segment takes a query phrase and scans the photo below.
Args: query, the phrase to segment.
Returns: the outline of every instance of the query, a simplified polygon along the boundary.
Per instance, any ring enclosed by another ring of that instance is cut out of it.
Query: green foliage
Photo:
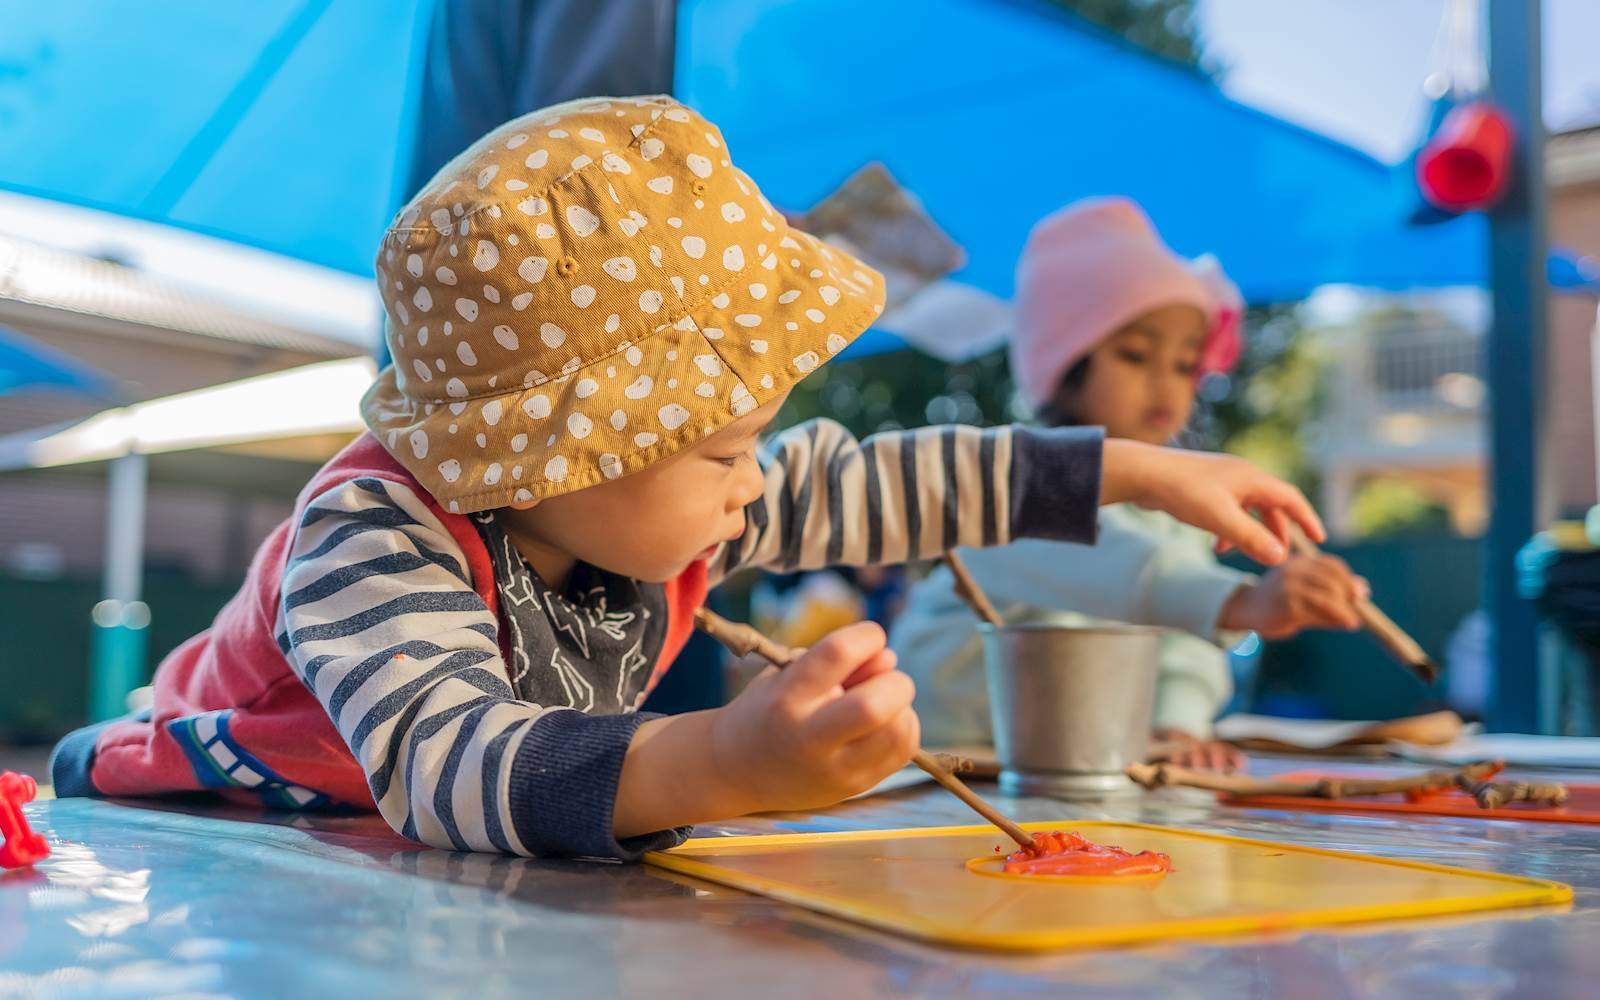
[[[1448,511],[1429,497],[1424,491],[1409,483],[1390,479],[1377,479],[1365,484],[1357,493],[1351,505],[1350,517],[1355,536],[1365,539],[1377,539],[1420,533],[1444,534],[1449,531]]]
[[[1316,339],[1308,334],[1293,306],[1254,307],[1246,315],[1245,350],[1235,371],[1231,376],[1213,376],[1200,386],[1200,405],[1185,444],[1239,454],[1314,494],[1317,479],[1305,447],[1305,428],[1311,425],[1318,410],[1321,362]]]
[[[863,359],[834,361],[798,384],[777,421],[779,427],[822,416],[841,422],[857,436],[888,430],[951,422],[985,426],[1026,418],[1028,414],[1011,410],[1012,385],[1003,349],[953,366],[912,349]]]
[[[1049,0],[1054,4],[1098,25],[1159,56],[1194,67],[1209,75],[1215,75],[1218,69],[1205,57],[1193,0]]]

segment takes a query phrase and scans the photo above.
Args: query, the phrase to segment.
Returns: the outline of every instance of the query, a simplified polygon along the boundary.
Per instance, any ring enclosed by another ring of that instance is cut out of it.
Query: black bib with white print
[[[646,694],[646,686],[665,643],[668,619],[665,585],[643,583],[578,562],[563,593],[553,591],[526,562],[508,534],[499,526],[492,510],[471,516],[490,553],[496,579],[501,626],[508,630],[509,674],[518,699],[546,707],[570,707],[591,715],[610,715],[637,711]]]

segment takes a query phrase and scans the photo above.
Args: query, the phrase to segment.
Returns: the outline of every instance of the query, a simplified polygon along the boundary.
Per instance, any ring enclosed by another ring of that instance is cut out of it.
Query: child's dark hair
[[[1049,400],[1038,409],[1036,418],[1040,423],[1048,427],[1078,426],[1086,422],[1075,412],[1078,395],[1087,377],[1091,358],[1085,355],[1077,361],[1063,376]]]

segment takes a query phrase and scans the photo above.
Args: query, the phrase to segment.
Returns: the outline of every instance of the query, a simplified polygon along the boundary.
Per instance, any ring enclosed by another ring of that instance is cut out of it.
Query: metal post
[[[1540,732],[1554,721],[1541,718],[1538,624],[1534,607],[1517,592],[1516,554],[1547,519],[1543,505],[1552,494],[1541,488],[1548,462],[1542,461],[1546,426],[1543,392],[1547,321],[1545,140],[1541,95],[1541,3],[1537,0],[1488,0],[1490,87],[1492,101],[1509,117],[1516,138],[1510,191],[1489,214],[1493,319],[1487,346],[1491,496],[1491,517],[1486,549],[1485,603],[1492,621],[1492,671],[1488,717],[1490,728],[1501,731]]]
[[[93,722],[124,715],[127,694],[144,682],[149,610],[141,598],[147,477],[146,456],[131,452],[112,461],[110,468],[103,599],[93,608],[94,638],[92,650],[90,713]]]
[[[1596,496],[1600,498],[1600,308],[1597,308],[1595,322],[1591,329],[1590,337],[1591,359],[1591,377],[1593,445],[1596,479]]]

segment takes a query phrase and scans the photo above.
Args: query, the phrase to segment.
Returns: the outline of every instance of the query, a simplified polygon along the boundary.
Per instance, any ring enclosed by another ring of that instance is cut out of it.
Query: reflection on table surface
[[[54,855],[35,869],[0,875],[0,995],[88,997],[378,995],[657,996],[691,989],[705,995],[818,996],[1017,992],[1230,997],[1402,995],[1579,997],[1593,995],[1600,970],[1600,827],[1458,819],[1243,810],[1219,807],[1203,795],[1175,790],[1104,810],[1039,799],[1001,799],[993,786],[979,786],[1019,820],[1123,819],[1564,881],[1576,888],[1572,907],[1291,934],[1176,943],[1125,950],[1018,957],[928,947],[641,865],[547,862],[429,850],[399,839],[376,817],[292,816],[210,806],[149,808],[81,799],[28,805],[29,821],[50,839]],[[700,829],[701,836],[967,824],[975,820],[962,804],[930,785],[816,812],[757,817]],[[1303,760],[1256,762],[1261,774],[1309,766]]]

